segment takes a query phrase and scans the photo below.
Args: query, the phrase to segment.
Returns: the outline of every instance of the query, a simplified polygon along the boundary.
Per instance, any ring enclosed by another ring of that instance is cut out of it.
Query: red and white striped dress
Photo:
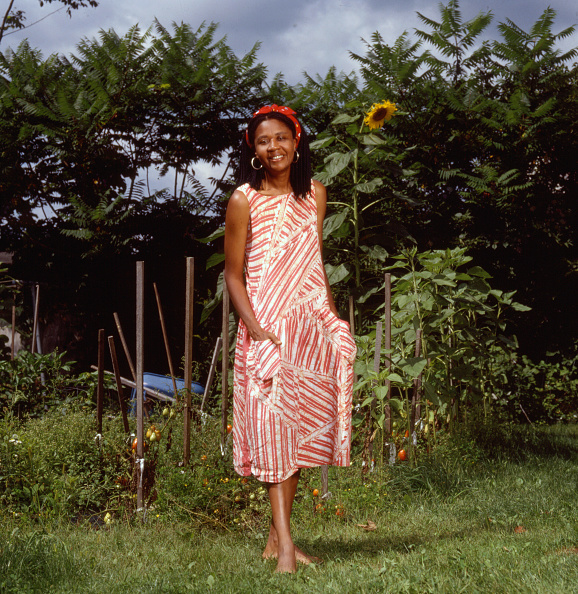
[[[298,469],[326,464],[348,466],[350,453],[353,369],[356,347],[346,322],[336,317],[329,308],[317,228],[317,213],[313,183],[311,194],[304,200],[293,195],[263,196],[246,184],[239,188],[246,196],[250,205],[250,219],[245,254],[245,270],[247,293],[257,319],[263,328],[279,337],[283,345],[277,346],[270,341],[252,341],[242,320],[239,325],[234,368],[234,425],[233,434],[235,470],[242,476],[253,475],[261,481],[276,483],[284,481]]]

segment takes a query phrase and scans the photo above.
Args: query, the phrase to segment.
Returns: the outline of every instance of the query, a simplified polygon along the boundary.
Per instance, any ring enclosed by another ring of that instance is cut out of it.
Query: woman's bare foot
[[[295,549],[294,545],[290,545],[279,549],[277,558],[278,558],[277,566],[275,572],[278,573],[294,573],[296,570],[296,558]]]
[[[278,559],[279,557],[277,535],[274,527],[271,525],[268,541],[262,555],[263,559]],[[295,558],[297,562],[306,565],[313,563],[318,564],[323,563],[321,559],[317,557],[308,555],[295,545],[294,544]]]

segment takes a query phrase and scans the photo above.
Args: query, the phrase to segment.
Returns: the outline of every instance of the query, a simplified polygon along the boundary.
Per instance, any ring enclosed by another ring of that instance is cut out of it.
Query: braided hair
[[[256,115],[249,122],[246,135],[244,134],[241,144],[239,169],[237,175],[237,181],[239,185],[247,183],[254,189],[260,191],[264,177],[264,169],[255,170],[250,163],[255,154],[254,147],[254,139],[257,127],[264,121],[268,119],[276,119],[285,124],[291,131],[294,139],[296,135],[296,128],[292,120],[284,114],[277,112],[268,112],[270,113]],[[311,190],[312,170],[309,143],[306,131],[302,128],[298,147],[299,157],[297,162],[291,164],[290,175],[290,184],[296,196],[304,199]],[[248,137],[253,146],[248,145],[247,138]]]

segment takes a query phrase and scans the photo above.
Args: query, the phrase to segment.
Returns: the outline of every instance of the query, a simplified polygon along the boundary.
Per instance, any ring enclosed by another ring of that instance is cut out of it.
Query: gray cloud
[[[219,22],[218,37],[226,36],[229,44],[237,54],[244,54],[260,41],[259,59],[267,66],[270,74],[283,72],[290,83],[301,81],[303,72],[324,75],[331,66],[346,72],[352,71],[356,65],[350,58],[349,52],[364,53],[365,49],[362,38],[369,40],[373,32],[379,31],[387,42],[392,43],[405,31],[412,33],[415,28],[427,28],[418,17],[417,11],[434,20],[439,20],[439,2],[435,0],[296,0],[289,2],[277,0],[140,0],[101,0],[99,7],[76,10],[70,19],[63,9],[28,29],[8,35],[2,43],[2,49],[15,46],[27,36],[32,46],[41,49],[45,55],[52,53],[73,53],[76,45],[82,37],[96,37],[100,29],[113,29],[122,35],[137,22],[142,29],[148,28],[156,17],[165,26],[170,28],[171,24],[185,22],[196,28],[203,22]],[[482,11],[493,11],[494,20],[486,35],[497,37],[497,23],[509,19],[525,30],[529,30],[545,9],[544,0],[461,0],[460,7],[463,20],[469,20]],[[558,13],[553,31],[559,31],[578,22],[578,7],[573,0],[557,0],[550,4]],[[28,25],[50,13],[59,5],[53,3],[40,8],[36,0],[17,0],[16,6],[26,11]],[[574,34],[559,45],[564,50],[578,46],[578,35]]]

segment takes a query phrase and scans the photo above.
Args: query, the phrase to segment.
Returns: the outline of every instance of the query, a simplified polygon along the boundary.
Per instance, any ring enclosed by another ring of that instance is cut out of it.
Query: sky
[[[244,55],[258,42],[262,43],[257,58],[266,65],[270,76],[282,71],[288,83],[295,84],[303,80],[303,73],[325,75],[332,65],[340,72],[351,73],[356,67],[356,62],[351,59],[350,52],[363,54],[365,50],[363,39],[370,40],[373,32],[378,31],[387,43],[392,44],[405,30],[412,35],[415,28],[429,29],[419,19],[417,12],[436,21],[440,18],[439,0],[125,0],[100,0],[98,8],[83,8],[73,11],[71,19],[55,0],[41,8],[38,0],[15,0],[14,8],[25,11],[28,28],[5,36],[0,48],[15,47],[26,37],[34,48],[41,49],[45,57],[52,53],[74,54],[76,44],[83,38],[96,38],[100,29],[113,29],[122,36],[135,24],[146,30],[156,17],[168,29],[174,23],[186,22],[196,29],[204,22],[218,22],[217,38],[226,37],[229,45],[238,56]],[[474,18],[478,13],[492,11],[494,18],[487,37],[498,37],[496,25],[509,19],[527,32],[549,5],[557,12],[554,33],[578,23],[578,1],[569,0],[460,0],[460,10],[464,21]],[[560,49],[567,50],[578,46],[578,32],[559,44]],[[0,0],[0,19],[8,6],[8,0]]]

